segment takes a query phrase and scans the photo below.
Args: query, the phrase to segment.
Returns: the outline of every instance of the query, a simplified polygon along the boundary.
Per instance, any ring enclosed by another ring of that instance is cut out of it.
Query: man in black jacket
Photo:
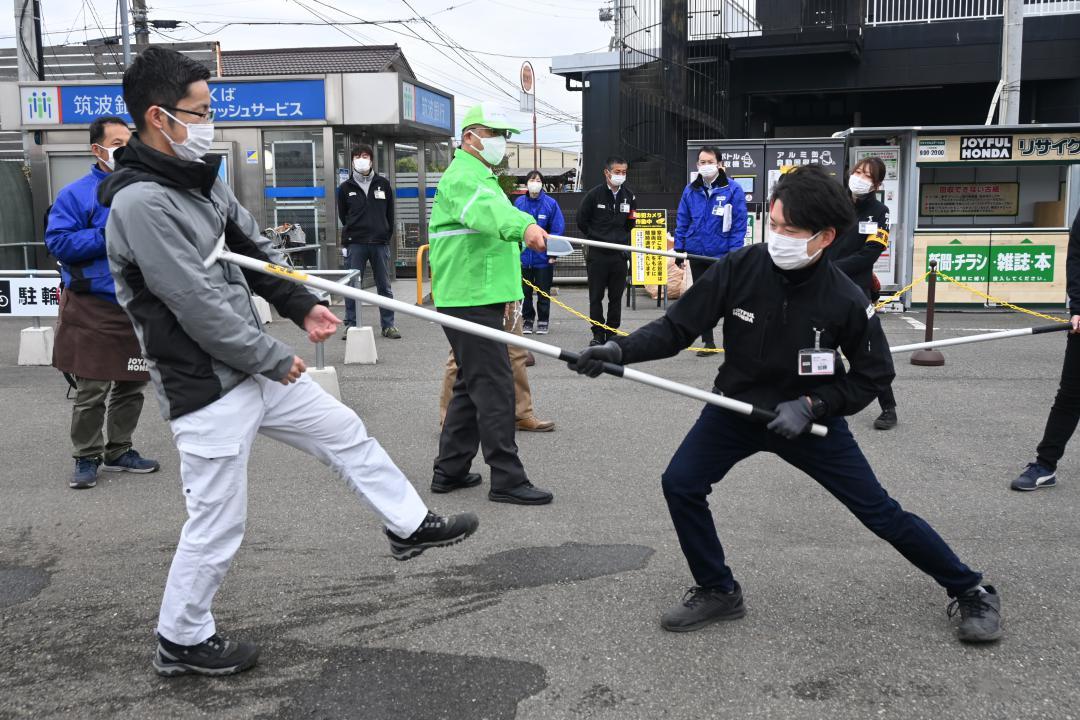
[[[769,244],[746,247],[719,259],[664,316],[629,335],[583,351],[575,368],[582,374],[599,375],[604,362],[627,363],[670,357],[689,345],[704,329],[723,321],[725,360],[715,380],[714,392],[758,406],[776,409],[777,417],[766,426],[708,404],[675,454],[662,478],[662,486],[683,552],[697,584],[660,621],[664,629],[677,632],[693,631],[715,621],[737,619],[745,614],[741,588],[727,565],[706,497],[736,463],[760,451],[771,452],[805,472],[843,503],[862,523],[945,588],[961,615],[958,638],[973,643],[1000,638],[1000,599],[993,587],[981,585],[982,576],[968,568],[924,520],[906,511],[884,491],[847,427],[844,416],[860,411],[895,374],[878,318],[859,288],[829,261],[821,262],[822,252],[852,220],[852,209],[840,186],[818,166],[801,166],[780,179],[771,198]],[[827,438],[805,434],[814,420],[828,427]],[[837,350],[842,350],[851,368],[846,371]]]
[[[629,233],[635,224],[636,197],[624,184],[628,168],[626,161],[617,155],[606,159],[604,172],[605,182],[588,191],[581,202],[576,218],[580,231],[589,239],[629,246]],[[592,247],[587,247],[585,252],[588,282],[591,319],[616,330],[620,325],[623,293],[625,288],[627,271],[627,254],[621,251]],[[593,324],[593,346],[602,344],[614,334]],[[603,305],[605,290],[608,297],[608,312],[605,320]]]
[[[365,265],[370,263],[378,294],[389,298],[393,297],[391,286],[390,244],[394,228],[394,194],[389,181],[375,171],[373,150],[370,145],[362,144],[352,149],[350,175],[339,187],[337,193],[337,204],[339,219],[343,227],[342,236],[343,251],[349,270],[360,270],[357,286],[361,286]],[[401,336],[394,324],[394,310],[380,308],[380,320],[382,336],[399,340]],[[346,299],[345,327],[356,326],[356,307],[354,299]]]

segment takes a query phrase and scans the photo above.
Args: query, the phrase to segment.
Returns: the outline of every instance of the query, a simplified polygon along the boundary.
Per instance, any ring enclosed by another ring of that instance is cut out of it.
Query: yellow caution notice
[[[266,263],[265,268],[271,272],[280,275],[300,281],[304,281],[308,280],[308,275],[289,268],[269,263]]]
[[[667,227],[665,210],[640,210],[636,210],[636,225],[631,234],[631,247],[657,250],[667,250],[666,233]],[[667,284],[667,268],[668,258],[658,255],[638,253],[631,253],[632,284],[636,286],[651,285],[663,286]]]

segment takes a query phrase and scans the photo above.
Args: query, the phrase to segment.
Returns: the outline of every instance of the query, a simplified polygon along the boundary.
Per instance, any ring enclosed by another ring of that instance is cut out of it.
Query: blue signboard
[[[402,90],[403,118],[407,120],[443,129],[453,132],[453,107],[451,98],[439,94],[403,81]]]
[[[212,105],[215,112],[215,123],[324,120],[326,116],[324,84],[322,80],[292,80],[288,81],[242,82],[210,82]],[[124,101],[120,85],[59,86],[61,116],[61,124],[88,124],[101,115],[117,115],[130,123],[131,119]]]

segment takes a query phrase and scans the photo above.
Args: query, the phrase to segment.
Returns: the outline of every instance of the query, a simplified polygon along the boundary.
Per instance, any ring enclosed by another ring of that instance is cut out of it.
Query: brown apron
[[[66,288],[61,295],[53,352],[53,366],[62,371],[87,379],[115,381],[149,381],[149,377],[139,344],[129,318],[120,306],[91,294],[75,293]]]

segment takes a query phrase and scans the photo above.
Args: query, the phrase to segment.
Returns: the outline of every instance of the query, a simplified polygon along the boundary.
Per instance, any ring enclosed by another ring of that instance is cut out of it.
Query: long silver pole
[[[1041,334],[1059,331],[1069,330],[1072,326],[1067,323],[1056,323],[1051,325],[1047,325],[968,336],[891,347],[890,352],[894,354],[924,349],[935,349],[943,347],[982,342],[1007,338]]]
[[[710,262],[716,262],[717,258],[701,255],[665,250],[657,250],[601,241],[555,235],[549,235],[551,237],[575,244],[608,249],[629,253],[638,253],[658,255],[676,259],[692,259]]]
[[[125,69],[131,65],[131,47],[129,21],[130,16],[129,9],[128,0],[119,0],[120,8],[121,30],[123,54],[123,61]]]
[[[571,364],[576,362],[579,354],[552,345],[466,321],[458,318],[309,275],[303,272],[223,250],[207,259],[208,264],[216,260],[223,260],[247,269],[273,276],[419,318],[493,341],[515,346]],[[605,373],[694,399],[763,421],[775,419],[776,413],[736,400],[619,365],[606,363],[604,369]],[[825,437],[828,428],[814,423],[810,431],[814,436]]]

